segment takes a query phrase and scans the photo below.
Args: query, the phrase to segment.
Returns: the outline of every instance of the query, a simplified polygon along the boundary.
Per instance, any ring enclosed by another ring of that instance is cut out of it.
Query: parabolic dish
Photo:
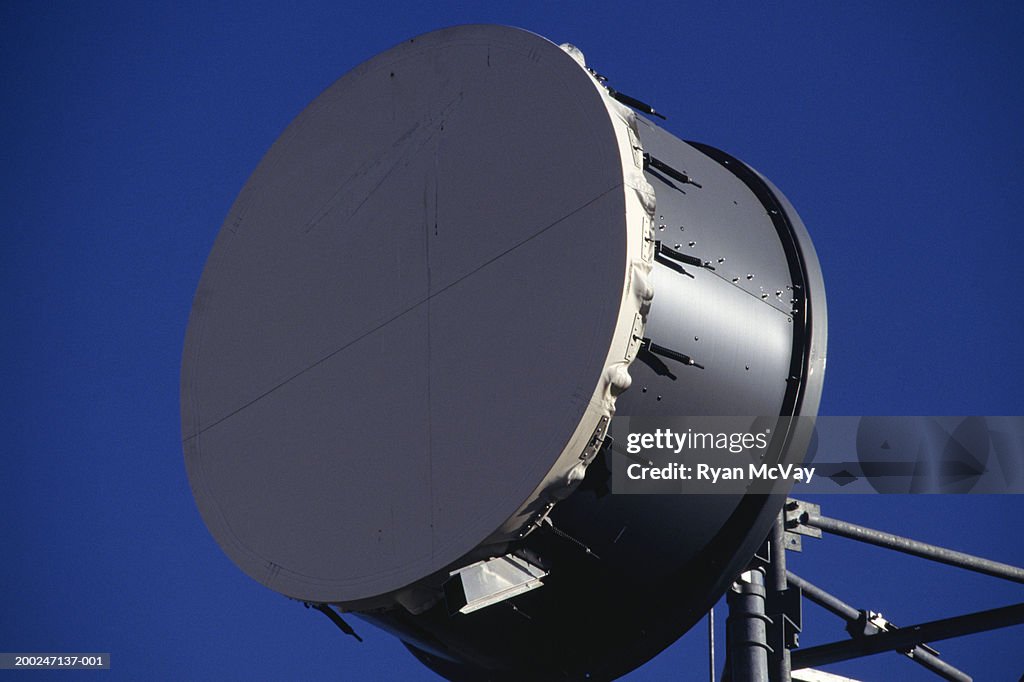
[[[580,454],[570,446],[589,436],[607,407],[601,401],[617,378],[606,369],[623,359],[639,305],[632,263],[641,246],[644,231],[630,174],[636,170],[623,125],[591,76],[559,47],[528,33],[497,27],[461,27],[408,41],[362,64],[327,89],[292,122],[258,165],[223,224],[199,284],[186,338],[182,376],[183,439],[190,482],[205,523],[232,560],[257,581],[292,597],[321,602],[350,602],[392,592],[447,566],[529,509],[540,487],[566,484],[563,463]]]

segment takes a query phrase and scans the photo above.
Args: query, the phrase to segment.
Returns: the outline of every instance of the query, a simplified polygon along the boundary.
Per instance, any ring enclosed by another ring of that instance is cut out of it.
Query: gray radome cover
[[[629,343],[650,296],[640,251],[650,226],[650,191],[631,147],[632,113],[609,99],[591,76],[564,50],[530,33],[496,27],[463,27],[410,40],[352,70],[311,103],[280,136],[246,184],[223,224],[197,290],[186,339],[182,373],[183,442],[189,478],[203,519],[222,548],[250,576],[288,596],[317,601],[351,601],[388,593],[447,566],[485,540],[501,540],[583,474],[578,456],[601,417],[611,414],[615,393],[628,386]]]

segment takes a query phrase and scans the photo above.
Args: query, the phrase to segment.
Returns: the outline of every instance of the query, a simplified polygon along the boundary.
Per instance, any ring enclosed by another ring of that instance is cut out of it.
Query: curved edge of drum
[[[793,282],[800,283],[802,295],[796,296],[794,304],[799,314],[794,314],[794,348],[790,374],[791,380],[784,403],[783,416],[816,416],[823,386],[827,344],[827,308],[823,276],[815,249],[805,226],[790,202],[767,178],[742,161],[717,148],[698,142],[686,142],[730,171],[756,195],[771,218],[787,257]]]
[[[741,160],[709,145],[687,141],[690,145],[727,169],[747,186],[757,197],[770,217],[784,249],[794,283],[799,283],[802,295],[795,296],[794,335],[789,381],[780,417],[804,417],[793,420],[779,453],[799,453],[801,462],[810,441],[823,387],[827,342],[827,309],[823,277],[814,247],[806,228],[796,211],[785,195],[761,174]],[[602,673],[589,679],[614,679],[646,663],[682,636],[714,606],[763,543],[782,508],[791,485],[780,482],[770,495],[746,495],[709,545],[676,575],[692,584],[711,586],[703,599],[688,602],[681,599],[660,608],[644,637],[608,665]]]
[[[799,416],[785,439],[782,452],[799,452],[801,461],[811,439],[823,387],[827,347],[827,308],[823,277],[815,249],[805,226],[793,206],[781,191],[757,171],[742,161],[717,148],[702,143],[686,142],[730,171],[756,195],[771,218],[783,246],[794,282],[800,283],[802,296],[796,296],[795,306],[803,314],[794,314],[794,343],[790,379],[781,416]],[[682,610],[669,608],[662,612],[661,622],[649,630],[645,645],[632,660],[609,671],[611,679],[624,674],[648,661],[676,641],[713,607],[764,541],[783,507],[791,484],[780,484],[771,495],[746,495],[711,544],[691,564],[700,566],[720,552],[724,553],[741,538],[745,538],[726,563],[718,567],[719,575],[712,588],[698,606]],[[680,571],[680,575],[688,574],[688,567]]]

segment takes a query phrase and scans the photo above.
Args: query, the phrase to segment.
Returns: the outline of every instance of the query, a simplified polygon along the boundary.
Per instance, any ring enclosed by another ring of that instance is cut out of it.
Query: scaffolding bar
[[[847,621],[856,621],[860,616],[860,611],[854,607],[844,602],[827,591],[791,572],[787,572],[788,581],[801,588],[803,595],[815,603],[843,619]]]
[[[910,649],[918,644],[952,638],[1024,623],[1024,603],[1008,606],[920,624],[860,638],[818,646],[794,652],[792,662],[794,669],[818,666],[870,655],[886,651]]]
[[[1024,569],[1014,566],[937,546],[816,514],[806,514],[801,518],[801,522],[826,532],[913,555],[923,558],[1024,584]]]
[[[850,623],[859,621],[862,612],[821,588],[790,572],[787,572],[788,581],[802,590],[803,595],[815,603]],[[953,682],[973,682],[971,676],[948,663],[920,646],[916,646],[899,652],[915,662],[930,670],[944,679]]]

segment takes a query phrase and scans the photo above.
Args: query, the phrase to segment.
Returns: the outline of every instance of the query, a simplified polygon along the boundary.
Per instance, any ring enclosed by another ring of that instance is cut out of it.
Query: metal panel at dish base
[[[355,612],[399,636],[420,660],[450,679],[607,679],[634,669],[676,639],[713,603],[758,547],[783,500],[778,496],[606,495],[607,456],[602,440],[612,415],[814,415],[826,359],[824,290],[813,247],[793,208],[769,182],[740,161],[709,146],[681,141],[622,103],[644,106],[607,88],[578,51],[515,28],[464,25],[411,39],[353,69],[312,102],[275,142],[241,191],[222,226],[197,288],[182,363],[182,436],[187,474],[202,518],[222,549],[249,576],[287,597]],[[467,608],[447,608],[453,580],[468,580]],[[778,434],[777,451],[804,448],[809,433]]]

